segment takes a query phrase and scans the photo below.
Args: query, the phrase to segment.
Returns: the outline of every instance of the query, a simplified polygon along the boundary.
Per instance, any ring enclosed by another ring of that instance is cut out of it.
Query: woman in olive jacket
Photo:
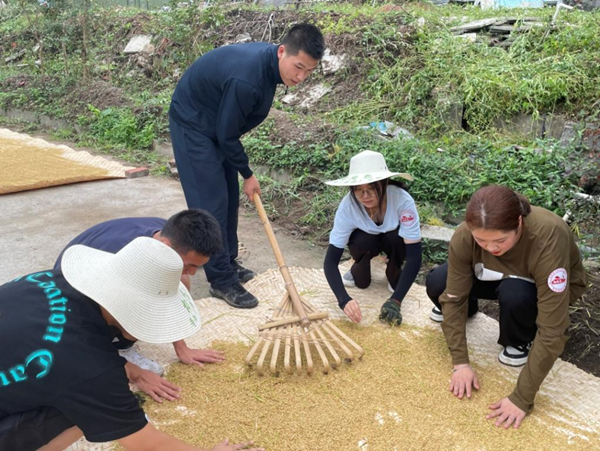
[[[526,198],[506,187],[493,185],[481,188],[472,197],[467,207],[465,222],[458,227],[450,242],[448,263],[431,271],[426,282],[428,295],[435,305],[430,316],[433,320],[442,322],[442,327],[452,358],[453,368],[450,389],[459,398],[471,396],[472,388],[480,388],[477,376],[469,363],[465,326],[467,318],[477,312],[478,298],[498,299],[500,310],[498,343],[504,347],[499,356],[500,363],[512,366],[524,366],[513,391],[509,396],[490,406],[491,412],[486,418],[496,418],[496,426],[517,428],[533,407],[535,396],[554,363],[563,350],[568,338],[566,334],[569,324],[569,306],[584,293],[586,285],[586,277],[580,253],[572,233],[567,224],[557,215],[545,209],[531,206]]]

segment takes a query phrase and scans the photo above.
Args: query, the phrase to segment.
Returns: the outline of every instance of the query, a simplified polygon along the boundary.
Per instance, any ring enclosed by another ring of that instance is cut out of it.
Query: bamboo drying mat
[[[186,340],[191,347],[208,348],[211,342],[218,340],[249,342],[257,337],[257,327],[269,319],[285,288],[279,270],[271,269],[259,275],[244,286],[261,300],[259,306],[250,310],[239,310],[228,307],[222,300],[207,298],[196,301],[203,320],[203,325],[200,332]],[[554,418],[561,427],[555,427],[557,432],[570,437],[579,437],[587,431],[600,431],[600,379],[581,371],[572,364],[558,360],[542,386],[537,398],[551,401],[538,402],[537,411],[543,411],[545,405],[558,407],[543,413]],[[501,348],[497,343],[498,322],[480,313],[468,321],[467,330],[471,359],[482,373],[488,371],[507,380],[511,384],[515,383],[521,368],[510,368],[500,364],[496,359]],[[345,315],[338,309],[336,301],[327,284],[322,270],[293,267],[290,271],[300,295],[314,305],[317,310],[327,311],[332,319],[344,319]],[[377,321],[380,306],[389,296],[382,261],[373,261],[373,282],[367,290],[349,288],[349,294],[359,300],[363,314],[363,322],[360,327],[367,327]],[[403,303],[402,311],[405,324],[440,331],[440,326],[429,319],[431,304],[423,287],[414,284]],[[139,343],[141,353],[157,360],[164,365],[177,361],[172,346]],[[98,451],[113,448],[108,444],[103,445],[89,444],[83,441],[70,448],[71,451],[80,450]],[[346,262],[339,268],[343,274],[349,267],[351,262]],[[354,371],[359,371],[364,362],[357,362],[354,366]],[[157,405],[148,400],[147,410]],[[590,444],[590,449],[596,449],[597,444]],[[439,387],[441,396],[446,387]],[[326,377],[336,378],[335,373]]]
[[[76,151],[64,145],[58,145],[22,134],[16,133],[6,129],[0,129],[0,195],[29,190],[94,180],[125,177],[125,170],[130,168],[104,158],[92,155],[85,151]]]

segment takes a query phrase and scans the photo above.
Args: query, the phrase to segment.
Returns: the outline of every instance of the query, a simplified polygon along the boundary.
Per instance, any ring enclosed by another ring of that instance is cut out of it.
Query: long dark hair
[[[527,198],[507,187],[498,185],[489,185],[476,191],[471,198],[467,206],[465,220],[470,229],[483,229],[496,230],[507,232],[518,229],[519,225],[519,217],[525,218],[531,211],[531,206]]]
[[[378,203],[378,211],[382,210],[388,185],[396,186],[408,192],[407,185],[403,182],[390,179],[384,179],[376,182],[369,183],[369,186],[377,193]],[[361,205],[362,205],[356,196],[354,190],[356,186],[350,186],[349,189],[352,200],[360,209]]]

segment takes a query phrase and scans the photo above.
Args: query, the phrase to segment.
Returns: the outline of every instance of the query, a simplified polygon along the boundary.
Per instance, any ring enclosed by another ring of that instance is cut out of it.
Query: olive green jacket
[[[498,258],[481,248],[475,241],[465,223],[460,225],[452,238],[449,249],[449,264],[446,290],[439,299],[443,310],[442,328],[455,365],[469,362],[465,327],[467,318],[468,298],[474,282],[476,264],[480,263],[487,269],[502,273],[506,277],[513,275],[534,280],[537,288],[537,332],[531,348],[528,359],[519,376],[516,386],[509,399],[523,411],[528,412],[532,409],[536,393],[556,360],[561,353],[568,338],[566,334],[569,326],[569,305],[582,295],[586,286],[586,276],[579,249],[567,224],[557,215],[543,208],[533,207],[531,213],[524,218],[523,233],[514,247]]]

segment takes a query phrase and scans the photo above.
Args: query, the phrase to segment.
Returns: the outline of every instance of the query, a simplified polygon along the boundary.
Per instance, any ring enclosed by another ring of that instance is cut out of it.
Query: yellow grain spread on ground
[[[105,178],[110,177],[107,170],[86,165],[61,157],[62,150],[51,147],[46,148],[28,144],[23,140],[2,137],[0,144],[0,194],[16,192],[45,187]]]
[[[338,326],[364,347],[366,354],[362,361],[343,366],[329,375],[285,375],[260,377],[242,364],[249,347],[243,344],[217,343],[212,346],[226,351],[227,363],[206,366],[202,369],[175,363],[169,370],[168,379],[182,387],[182,400],[161,405],[150,400],[143,405],[151,419],[160,429],[197,446],[209,447],[227,437],[236,442],[251,440],[270,451],[363,451],[456,450],[473,451],[544,450],[599,450],[599,433],[559,420],[570,416],[570,412],[559,411],[550,401],[539,395],[534,413],[526,418],[520,429],[503,430],[484,418],[488,406],[510,393],[515,383],[503,378],[501,367],[477,368],[482,388],[469,400],[458,400],[448,391],[450,360],[442,332],[405,326],[395,328],[379,325],[359,328],[344,321]]]

